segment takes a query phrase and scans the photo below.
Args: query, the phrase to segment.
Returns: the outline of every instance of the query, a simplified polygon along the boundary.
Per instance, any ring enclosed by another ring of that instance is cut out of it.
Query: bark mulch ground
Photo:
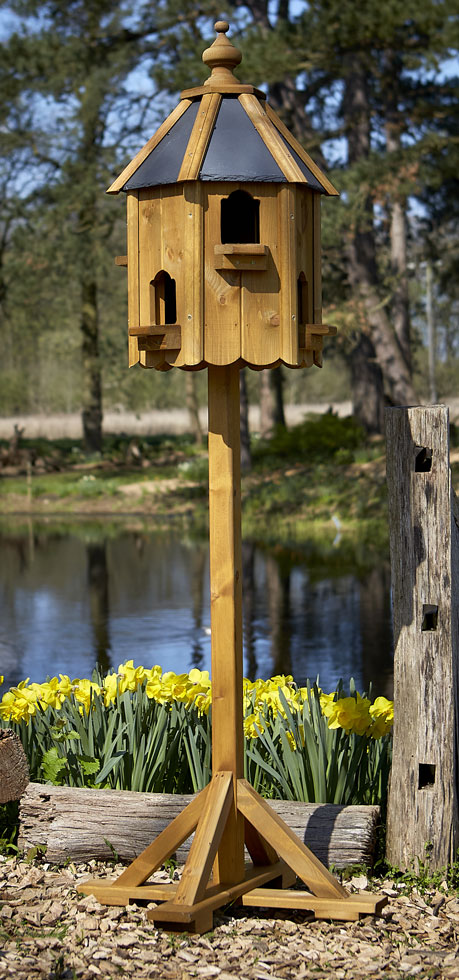
[[[94,863],[58,868],[42,863],[0,857],[0,976],[41,980],[112,978],[124,976],[186,980],[193,978],[218,978],[222,980],[284,980],[378,978],[392,979],[459,978],[459,898],[445,886],[403,894],[392,881],[381,881],[377,889],[386,893],[390,901],[379,918],[366,917],[355,923],[315,922],[304,913],[282,912],[276,915],[232,907],[216,914],[214,930],[203,936],[160,932],[146,919],[145,909],[134,905],[125,908],[103,907],[91,896],[82,898],[75,890],[75,885],[87,877],[119,874],[121,868]],[[366,879],[362,876],[351,880],[351,891],[367,887]]]

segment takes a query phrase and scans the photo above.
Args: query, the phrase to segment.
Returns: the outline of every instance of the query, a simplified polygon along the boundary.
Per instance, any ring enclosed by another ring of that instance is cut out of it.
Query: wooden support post
[[[395,647],[393,760],[388,808],[387,859],[399,868],[407,868],[420,860],[432,868],[440,868],[455,860],[459,841],[458,800],[458,763],[459,533],[454,514],[455,501],[449,464],[449,410],[443,406],[389,409],[386,414],[387,460]]]
[[[230,365],[223,367],[208,367],[209,513],[211,622],[212,716],[212,762],[214,775],[223,770],[232,772],[234,779],[232,807],[220,845],[214,869],[214,879],[232,885],[244,878],[244,822],[236,807],[236,779],[243,777],[243,694],[241,518],[239,365]]]

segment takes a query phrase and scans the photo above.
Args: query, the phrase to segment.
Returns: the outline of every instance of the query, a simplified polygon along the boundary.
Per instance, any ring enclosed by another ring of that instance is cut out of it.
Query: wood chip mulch
[[[88,877],[116,876],[123,868],[91,863],[58,868],[39,861],[29,863],[21,859],[0,857],[0,978],[13,976],[19,980],[66,980],[122,977],[188,980],[192,978],[217,978],[223,980],[296,980],[379,978],[389,979],[459,978],[459,897],[448,890],[444,882],[440,889],[402,894],[392,881],[381,881],[378,890],[386,893],[390,901],[379,918],[367,917],[355,923],[331,923],[311,920],[305,913],[283,912],[276,914],[232,907],[215,914],[213,931],[203,936],[160,932],[146,918],[145,909],[134,905],[123,908],[101,906],[93,897],[78,896],[74,885]],[[350,882],[350,890],[360,890],[368,885],[362,875]]]

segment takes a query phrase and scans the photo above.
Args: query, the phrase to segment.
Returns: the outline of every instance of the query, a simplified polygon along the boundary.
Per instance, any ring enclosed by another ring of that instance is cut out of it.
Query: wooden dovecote
[[[260,369],[284,364],[291,367],[321,366],[322,336],[336,333],[335,328],[321,324],[320,195],[337,195],[333,186],[279,119],[260,90],[238,82],[232,71],[242,57],[226,36],[228,23],[216,22],[217,38],[202,56],[212,73],[204,85],[182,92],[179,104],[111,186],[108,193],[127,192],[127,253],[129,317],[129,361],[165,371],[173,366],[193,369],[237,363]]]
[[[209,520],[212,699],[212,780],[113,882],[90,880],[77,886],[106,904],[123,905],[130,901],[154,902],[146,916],[157,925],[173,930],[205,932],[212,928],[214,910],[235,901],[250,905],[305,909],[320,918],[358,919],[361,914],[378,914],[388,899],[382,895],[352,896],[244,779],[242,577],[239,367],[245,364],[258,368],[283,362],[295,367],[320,362],[322,336],[335,330],[321,324],[319,223],[318,202],[320,193],[337,193],[265,104],[263,94],[237,81],[231,72],[241,55],[226,38],[227,23],[217,22],[217,40],[202,56],[213,71],[204,86],[183,93],[181,102],[160,130],[109,189],[115,193],[124,188],[128,195],[129,329],[132,361],[163,370],[175,365],[189,369],[208,367]],[[193,841],[178,884],[154,885],[148,879],[193,832]],[[308,891],[289,888],[299,876]],[[251,859],[246,866],[245,847]]]

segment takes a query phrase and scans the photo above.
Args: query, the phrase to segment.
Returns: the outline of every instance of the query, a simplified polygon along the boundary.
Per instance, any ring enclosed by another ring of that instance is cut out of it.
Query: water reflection
[[[105,535],[103,529],[51,534],[43,525],[35,524],[23,532],[0,534],[0,670],[8,687],[28,676],[37,681],[58,672],[87,677],[97,662],[106,670],[132,657],[135,664],[157,665],[180,672],[195,666],[210,670],[210,621],[208,551],[206,542],[187,539],[183,534],[124,527]],[[392,634],[390,614],[390,571],[384,562],[364,574],[332,563],[282,551],[265,552],[250,542],[243,542],[244,620],[244,674],[251,677],[291,672],[299,684],[318,675],[324,688],[331,689],[340,678],[354,677],[361,690],[373,681],[375,693],[392,694]]]

